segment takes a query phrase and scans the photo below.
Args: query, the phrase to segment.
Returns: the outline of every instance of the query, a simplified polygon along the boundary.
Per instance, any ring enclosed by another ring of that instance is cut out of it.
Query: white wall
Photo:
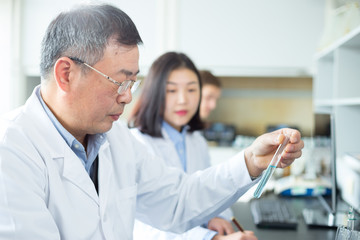
[[[113,0],[109,2],[120,7],[131,17],[137,26],[145,44],[141,49],[140,66],[146,71],[156,57],[169,50],[182,51],[188,54],[200,68],[208,68],[221,75],[243,75],[249,68],[256,75],[256,71],[269,70],[259,75],[277,75],[272,70],[294,69],[299,72],[287,74],[309,74],[312,64],[312,57],[315,51],[322,32],[324,16],[325,0],[255,0],[251,1],[239,0],[135,0],[131,1],[121,0]],[[76,0],[51,1],[41,0],[25,0],[23,21],[25,25],[23,47],[27,74],[34,75],[38,74],[39,45],[43,34],[49,22],[58,12],[82,1]],[[234,69],[244,69],[245,71],[234,71]]]
[[[126,12],[133,19],[145,44],[140,49],[140,75],[146,75],[147,70],[155,58],[167,51],[171,50],[184,52],[190,56],[199,68],[206,68],[218,75],[227,76],[298,76],[311,74],[312,58],[321,35],[324,17],[325,0],[254,0],[250,1],[240,0],[123,0],[107,0]],[[8,67],[19,66],[18,73],[19,84],[15,85],[16,90],[11,92],[17,100],[11,106],[24,102],[39,75],[40,43],[47,26],[58,13],[84,1],[75,0],[0,0],[1,4],[8,2],[21,2],[21,41],[18,47],[21,51],[21,60]],[[2,14],[1,17],[10,16]]]
[[[16,70],[17,68],[15,60],[17,59],[17,53],[15,50],[16,40],[16,36],[13,30],[17,22],[16,19],[16,1],[10,0],[0,0],[0,30],[1,34],[0,41],[0,50],[1,54],[0,61],[0,71],[1,75],[0,82],[0,115],[16,106],[16,99],[14,91],[15,86],[17,86],[17,79],[14,77],[17,76]]]
[[[194,61],[200,64],[200,68],[214,68],[218,75],[269,75],[296,74],[311,74],[313,53],[315,53],[322,33],[324,17],[325,0],[216,0],[212,1],[204,0],[182,0],[180,7],[181,12],[179,25],[180,33],[178,48],[189,53]]]

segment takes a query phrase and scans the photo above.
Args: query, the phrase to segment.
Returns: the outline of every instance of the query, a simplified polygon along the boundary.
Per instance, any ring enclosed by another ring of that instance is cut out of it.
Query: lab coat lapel
[[[99,195],[102,208],[101,210],[102,214],[103,214],[106,207],[107,200],[110,193],[110,189],[111,185],[110,181],[112,176],[113,170],[113,166],[111,162],[111,154],[108,141],[106,141],[101,147],[99,153],[99,184]]]
[[[183,168],[182,164],[175,147],[173,143],[164,128],[162,128],[162,130],[163,138],[153,138],[156,144],[160,151],[159,154],[165,159],[163,159],[166,164],[170,166],[180,168],[178,169],[183,169]]]
[[[57,169],[52,169],[58,172],[65,178],[84,192],[98,204],[98,197],[96,190],[92,181],[85,169],[80,160],[67,144],[58,132],[46,114],[36,94],[39,87],[38,86],[26,103],[24,111],[28,114],[29,121],[27,123],[29,124],[28,128],[32,129],[34,137],[38,135],[38,140],[39,146],[47,146],[49,142],[54,142],[58,144],[52,144],[49,152],[49,156],[44,157],[49,157],[54,160]],[[43,140],[43,144],[39,143]],[[50,169],[52,166],[48,166]]]
[[[99,199],[94,185],[91,179],[81,162],[76,155],[72,152],[70,148],[66,148],[63,160],[63,176],[89,196],[91,198],[99,205]],[[59,161],[59,159],[56,160]]]

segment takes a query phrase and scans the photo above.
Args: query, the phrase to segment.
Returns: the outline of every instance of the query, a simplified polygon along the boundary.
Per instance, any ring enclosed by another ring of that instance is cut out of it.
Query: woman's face
[[[217,102],[220,97],[221,93],[221,89],[215,85],[207,84],[202,86],[202,96],[200,108],[200,117],[202,120],[206,120],[209,116],[212,111],[216,108]]]
[[[181,131],[181,128],[187,124],[195,114],[198,108],[199,103],[200,99],[200,89],[199,80],[197,76],[194,72],[190,70],[185,68],[180,68],[182,69],[177,69],[171,72],[167,81],[166,86],[166,94],[165,105],[164,120],[170,125],[179,131]]]

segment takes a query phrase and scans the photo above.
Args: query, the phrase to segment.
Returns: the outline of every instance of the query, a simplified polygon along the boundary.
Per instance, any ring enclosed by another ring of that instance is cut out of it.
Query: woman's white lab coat
[[[167,166],[183,169],[182,164],[175,147],[164,128],[162,130],[163,137],[152,137],[149,135],[142,133],[136,128],[130,130],[136,138],[147,146],[149,151],[160,157]],[[208,147],[205,138],[198,132],[188,133],[185,136],[186,159],[187,173],[191,174],[197,171],[210,167],[210,159]],[[202,240],[207,235],[210,230],[199,226],[192,229],[182,234],[176,234],[169,232],[164,232],[140,222],[136,221],[134,232],[134,239],[136,240],[145,239],[158,239],[156,240],[165,239],[174,239]],[[221,217],[229,221],[232,216],[232,211],[229,209],[219,215]]]
[[[101,147],[99,153],[99,196],[83,165],[58,132],[46,114],[37,97],[35,91],[40,91],[37,87],[24,106],[1,118],[0,123],[0,239],[35,239],[40,240],[61,239],[65,240],[94,239],[132,239],[133,227],[135,215],[142,221],[161,229],[180,232],[198,225],[227,208],[240,196],[254,184],[251,180],[246,168],[242,153],[217,167],[188,176],[174,168],[167,168],[157,159],[147,152],[145,147],[136,140],[125,126],[114,123],[112,129],[105,134],[106,141]]]

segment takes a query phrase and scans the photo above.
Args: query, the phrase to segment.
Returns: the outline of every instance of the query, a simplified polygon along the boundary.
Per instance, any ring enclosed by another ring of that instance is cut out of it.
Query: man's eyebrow
[[[131,76],[135,75],[136,76],[140,71],[141,70],[137,70],[137,72],[133,73],[134,72],[124,69],[123,69],[119,71],[127,76]]]

